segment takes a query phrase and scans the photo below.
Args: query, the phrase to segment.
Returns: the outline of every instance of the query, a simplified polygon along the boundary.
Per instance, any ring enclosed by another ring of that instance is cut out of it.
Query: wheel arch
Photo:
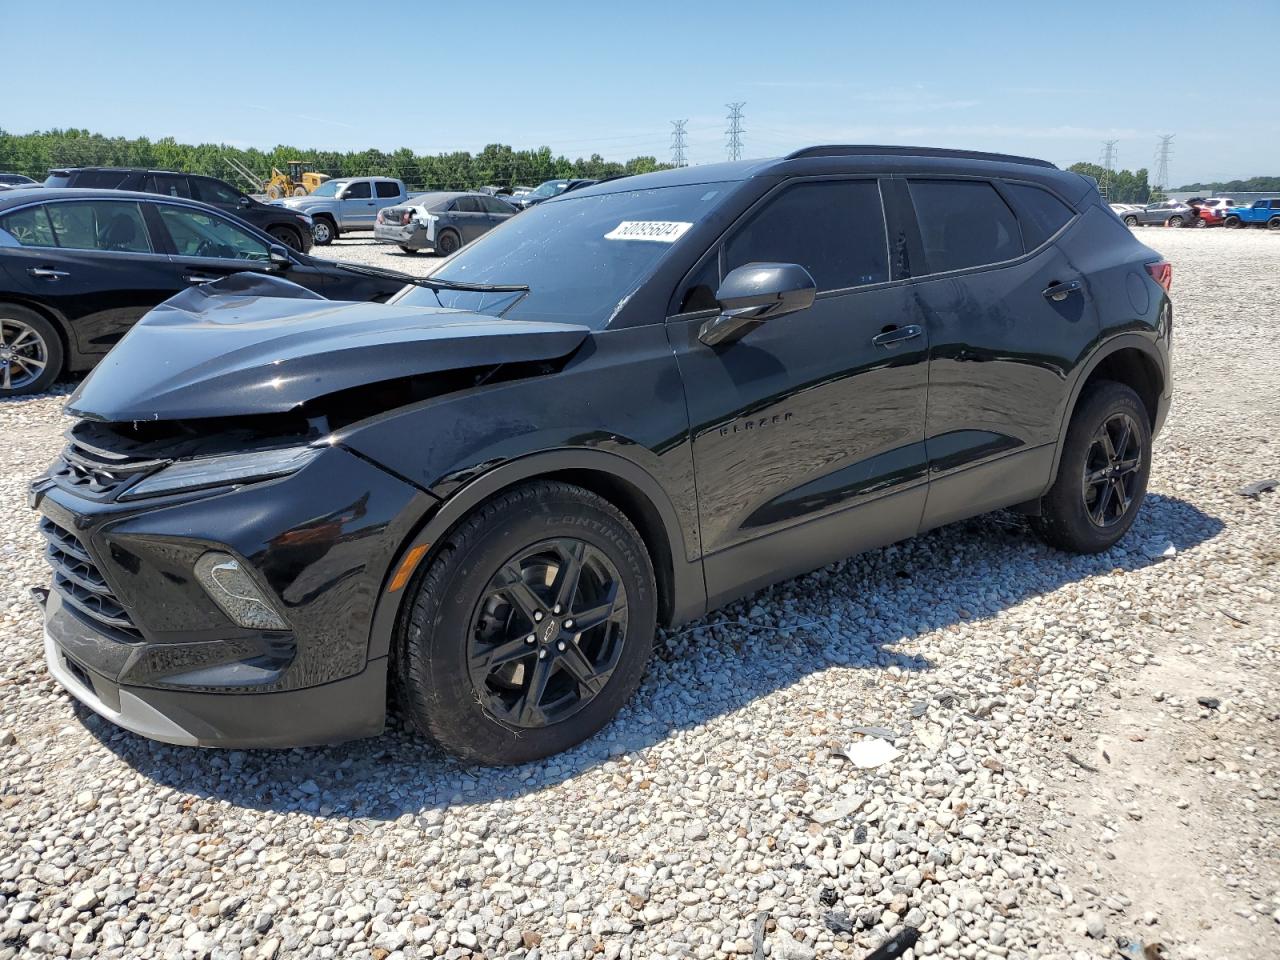
[[[283,222],[279,222],[270,225],[266,228],[266,232],[271,235],[273,231],[285,231],[295,238],[296,245],[295,249],[301,252],[305,244],[305,238],[300,228],[293,224]]]
[[[389,654],[405,600],[411,596],[418,576],[434,558],[436,546],[448,537],[449,532],[487,501],[518,484],[539,480],[557,480],[578,485],[599,495],[617,507],[639,531],[654,566],[659,598],[658,624],[667,627],[702,615],[706,610],[706,589],[700,561],[686,560],[685,538],[674,506],[657,480],[641,467],[619,455],[601,451],[579,450],[557,450],[520,457],[494,468],[467,483],[432,510],[401,545],[385,575],[373,617],[368,652],[370,660]],[[413,568],[414,576],[401,589],[391,590],[393,579],[412,552],[425,547]]]
[[[1056,477],[1067,431],[1082,396],[1091,384],[1104,380],[1112,380],[1134,388],[1147,412],[1153,434],[1160,425],[1161,404],[1166,395],[1168,383],[1167,372],[1156,348],[1149,338],[1135,334],[1125,334],[1117,337],[1100,347],[1078,376],[1064,410],[1051,475]]]
[[[42,303],[19,296],[6,295],[0,302],[0,306],[10,304],[30,310],[45,319],[53,326],[59,337],[63,351],[63,372],[83,370],[89,364],[80,350],[67,320],[59,313],[49,308]]]

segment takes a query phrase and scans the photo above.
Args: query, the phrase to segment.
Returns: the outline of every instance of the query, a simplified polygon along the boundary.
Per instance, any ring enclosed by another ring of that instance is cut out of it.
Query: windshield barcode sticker
[[[660,221],[623,221],[614,229],[604,235],[605,239],[618,240],[636,240],[666,243],[673,243],[693,226],[691,222]]]

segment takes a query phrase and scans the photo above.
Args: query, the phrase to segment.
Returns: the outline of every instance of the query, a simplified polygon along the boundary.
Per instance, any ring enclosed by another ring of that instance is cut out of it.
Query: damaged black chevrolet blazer
[[[1082,552],[1106,550],[1129,528],[1146,492],[1152,442],[1170,404],[1170,269],[1111,214],[1091,181],[1038,160],[914,148],[820,147],[777,160],[684,168],[601,184],[540,204],[469,246],[387,304],[332,302],[277,278],[242,275],[188,290],[155,309],[133,328],[67,403],[78,421],[63,454],[32,487],[53,568],[45,644],[50,671],[76,697],[115,723],[161,741],[242,747],[317,744],[379,733],[392,695],[424,734],[449,751],[486,764],[527,761],[565,749],[600,730],[638,686],[657,627],[686,620],[776,580],[982,512],[1011,506],[1029,514],[1051,545]]]

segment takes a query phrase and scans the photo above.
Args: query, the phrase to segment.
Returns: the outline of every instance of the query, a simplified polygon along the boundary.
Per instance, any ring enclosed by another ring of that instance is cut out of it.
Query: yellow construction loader
[[[307,170],[303,161],[287,161],[287,173],[273,167],[271,179],[265,184],[265,193],[272,199],[280,199],[284,197],[307,195],[329,179],[328,175]]]

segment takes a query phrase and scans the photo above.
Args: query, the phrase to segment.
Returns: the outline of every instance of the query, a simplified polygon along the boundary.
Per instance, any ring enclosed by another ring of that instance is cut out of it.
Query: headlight
[[[224,456],[207,457],[175,462],[130,488],[120,499],[129,500],[150,496],[264,480],[291,474],[301,469],[321,452],[321,448],[303,446]]]
[[[313,219],[310,215],[303,213],[296,214],[297,218],[307,225],[309,226],[313,224]]]

